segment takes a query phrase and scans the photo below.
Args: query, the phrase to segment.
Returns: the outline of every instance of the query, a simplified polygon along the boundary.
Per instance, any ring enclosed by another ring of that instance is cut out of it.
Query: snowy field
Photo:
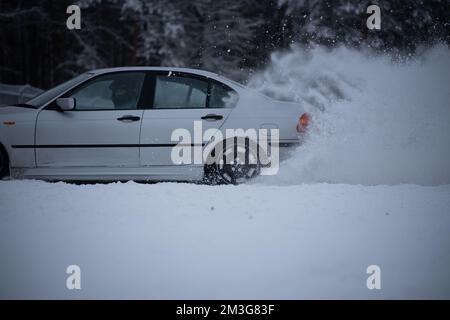
[[[450,298],[450,186],[422,187],[413,185],[365,187],[361,186],[321,184],[289,186],[266,186],[262,185],[214,187],[185,184],[162,184],[146,185],[133,183],[83,186],[59,183],[17,181],[0,183],[0,201],[2,208],[0,219],[0,270],[1,298],[170,298],[192,299],[229,298],[233,299],[324,298]],[[65,288],[66,266],[78,264],[82,271],[82,291],[70,291]],[[368,290],[366,286],[366,268],[373,263],[381,267],[381,290]]]
[[[133,182],[89,185],[27,181],[0,181],[0,298],[136,298],[229,299],[368,298],[450,298],[450,90],[450,51],[439,45],[408,61],[395,64],[387,57],[368,58],[367,54],[342,48],[330,52],[319,49],[307,52],[294,48],[290,51],[273,55],[271,65],[253,78],[249,85],[278,98],[304,103],[313,115],[314,124],[307,140],[282,166],[278,175],[259,178],[245,186],[209,186],[179,183],[139,184]],[[66,267],[73,264],[80,265],[82,274],[82,290],[66,290]],[[381,290],[368,290],[366,267],[377,264],[381,269]]]

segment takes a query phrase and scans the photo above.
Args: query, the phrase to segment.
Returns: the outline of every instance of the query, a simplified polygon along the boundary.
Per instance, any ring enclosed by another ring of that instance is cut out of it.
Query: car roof
[[[214,79],[232,86],[233,87],[237,87],[241,89],[247,88],[242,84],[218,74],[209,71],[198,69],[187,68],[177,67],[164,67],[142,66],[134,66],[132,67],[121,67],[98,69],[87,72],[94,75],[98,75],[112,72],[131,71],[163,71],[182,72],[194,74]]]
[[[137,66],[133,67],[124,67],[108,68],[100,69],[89,71],[89,73],[96,74],[100,74],[121,71],[164,71],[183,72],[195,74],[213,78],[220,78],[218,79],[226,78],[212,72],[207,71],[203,70],[187,68],[171,67],[144,67]]]

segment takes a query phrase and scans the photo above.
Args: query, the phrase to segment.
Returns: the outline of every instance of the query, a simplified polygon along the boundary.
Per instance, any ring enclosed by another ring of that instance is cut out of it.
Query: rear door
[[[76,105],[74,110],[61,112],[55,105],[51,105],[40,112],[37,120],[35,148],[36,148],[37,167],[84,167],[88,166],[103,167],[139,167],[139,139],[143,110],[140,104],[142,88],[146,77],[145,72],[117,72],[96,77],[79,86],[64,96],[76,99]]]
[[[193,74],[169,72],[153,72],[151,75],[153,107],[144,111],[140,141],[141,145],[140,157],[142,166],[160,166],[175,165],[171,158],[172,149],[178,142],[171,139],[173,132],[177,129],[184,129],[190,132],[192,147],[194,143],[194,123],[201,124],[203,132],[211,128],[219,129],[227,118],[237,100],[237,94],[230,88],[213,80]]]

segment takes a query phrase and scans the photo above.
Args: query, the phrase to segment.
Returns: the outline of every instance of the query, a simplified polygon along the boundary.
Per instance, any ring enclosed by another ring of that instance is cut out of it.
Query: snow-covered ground
[[[249,85],[280,98],[299,101],[308,106],[314,120],[308,140],[282,165],[278,175],[261,177],[245,186],[212,186],[170,183],[149,184],[125,183],[86,185],[32,181],[0,181],[0,298],[183,298],[187,299],[244,298],[445,298],[450,299],[450,165],[450,51],[447,47],[438,46],[409,61],[395,65],[386,57],[368,58],[367,54],[342,48],[330,52],[319,49],[307,52],[294,48],[289,52],[274,54],[271,66],[253,78]],[[82,290],[66,290],[66,268],[70,265],[80,265]],[[381,290],[368,290],[366,268],[377,264],[381,269]]]
[[[103,185],[79,185],[25,181],[0,182],[0,201],[2,208],[0,218],[0,270],[1,298],[234,298],[450,298],[450,186],[426,187],[413,185],[364,187],[355,185],[319,184],[288,186],[251,185],[210,187],[197,185],[168,183],[148,185],[129,182]],[[80,265],[82,274],[82,290],[68,291],[65,286],[67,265]],[[366,268],[370,265],[380,265],[382,290],[368,290],[366,286]]]

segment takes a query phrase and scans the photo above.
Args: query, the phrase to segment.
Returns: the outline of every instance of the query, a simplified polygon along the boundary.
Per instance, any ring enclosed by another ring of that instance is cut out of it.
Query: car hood
[[[38,112],[39,110],[34,108],[17,105],[18,106],[10,106],[0,107],[0,118],[6,120],[14,120],[18,121],[25,120],[29,120],[33,119]],[[11,119],[8,119],[12,117],[15,117]]]

